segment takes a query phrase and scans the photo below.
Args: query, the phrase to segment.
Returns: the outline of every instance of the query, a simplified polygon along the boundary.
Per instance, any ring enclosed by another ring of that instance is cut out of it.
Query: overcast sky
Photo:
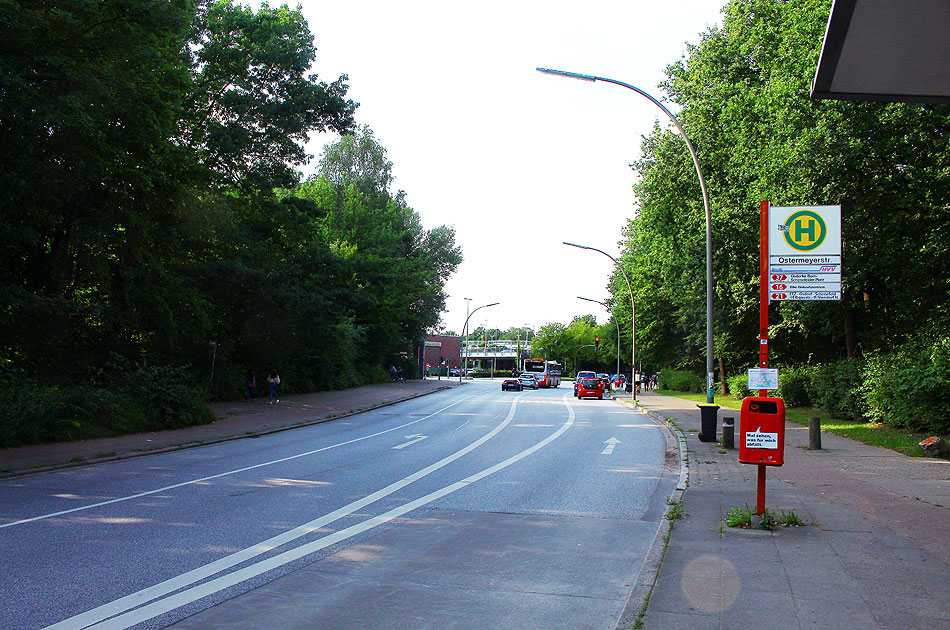
[[[466,298],[471,298],[471,307],[500,302],[473,315],[469,326],[507,327],[569,321],[578,314],[593,313],[601,324],[610,318],[601,306],[576,299],[578,295],[604,301],[609,296],[606,286],[613,264],[606,256],[561,245],[570,240],[618,255],[622,227],[635,211],[631,164],[639,155],[642,136],[650,133],[655,120],[667,127],[667,117],[647,99],[620,86],[547,76],[535,71],[538,66],[607,77],[635,85],[660,99],[665,66],[680,59],[708,28],[721,23],[723,0],[531,1],[514,0],[477,2],[350,0],[332,2],[303,0],[302,5],[318,49],[315,70],[324,82],[349,74],[349,97],[358,102],[357,123],[370,125],[393,163],[394,189],[406,190],[408,203],[419,213],[426,228],[453,225],[465,259],[447,285],[447,309],[442,318],[445,329],[460,332],[466,317]],[[324,144],[337,138],[317,133],[307,149],[318,158]]]

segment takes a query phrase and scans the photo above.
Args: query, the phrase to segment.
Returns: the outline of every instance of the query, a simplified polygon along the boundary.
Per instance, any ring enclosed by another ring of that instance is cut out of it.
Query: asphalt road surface
[[[666,434],[644,415],[612,401],[574,400],[569,383],[552,390],[501,393],[498,381],[481,381],[325,424],[189,450],[0,481],[0,628],[305,628],[614,629],[657,530],[675,479],[665,466]]]

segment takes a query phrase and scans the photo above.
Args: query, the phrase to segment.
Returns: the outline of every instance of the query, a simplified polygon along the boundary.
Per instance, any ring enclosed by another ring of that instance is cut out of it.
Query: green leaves
[[[229,0],[217,0],[200,6],[186,50],[193,79],[179,123],[179,141],[195,152],[201,164],[212,172],[220,184],[261,187],[292,186],[298,178],[293,168],[306,161],[303,145],[312,131],[344,131],[352,127],[356,104],[345,99],[345,74],[331,84],[317,81],[316,76],[306,74],[315,57],[313,37],[301,12],[284,6],[272,10],[265,2],[258,11],[234,5]]]
[[[808,95],[830,6],[827,1],[734,0],[727,5],[723,25],[710,30],[679,62],[669,65],[663,86],[681,109],[679,115],[699,155],[710,193],[713,225],[716,356],[725,359],[729,373],[756,364],[758,324],[759,201],[767,200],[777,205],[847,203],[844,221],[844,297],[841,303],[791,302],[772,306],[770,355],[776,364],[832,360],[861,349],[867,351],[900,341],[917,327],[948,311],[950,257],[928,253],[942,251],[950,224],[950,152],[945,141],[950,130],[950,107],[925,105],[812,101]],[[642,142],[643,157],[633,165],[641,177],[635,187],[640,208],[627,230],[624,257],[637,302],[638,353],[659,364],[700,369],[704,355],[704,243],[701,196],[682,138],[658,127]],[[622,310],[625,287],[615,281],[610,285]]]

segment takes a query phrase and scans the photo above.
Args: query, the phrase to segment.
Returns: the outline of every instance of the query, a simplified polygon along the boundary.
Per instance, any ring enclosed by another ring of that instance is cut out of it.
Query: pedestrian
[[[246,375],[246,387],[245,400],[254,400],[256,396],[256,376],[254,370],[249,370]]]
[[[269,394],[270,404],[279,403],[279,392],[280,378],[276,371],[272,369],[268,378],[269,388]]]

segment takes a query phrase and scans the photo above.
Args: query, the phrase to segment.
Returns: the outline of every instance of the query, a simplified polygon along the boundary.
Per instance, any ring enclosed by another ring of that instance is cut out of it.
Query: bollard
[[[725,449],[734,449],[734,417],[724,417],[722,424],[722,447]]]
[[[809,434],[809,450],[821,450],[821,427],[820,418],[816,417],[808,418]]]

